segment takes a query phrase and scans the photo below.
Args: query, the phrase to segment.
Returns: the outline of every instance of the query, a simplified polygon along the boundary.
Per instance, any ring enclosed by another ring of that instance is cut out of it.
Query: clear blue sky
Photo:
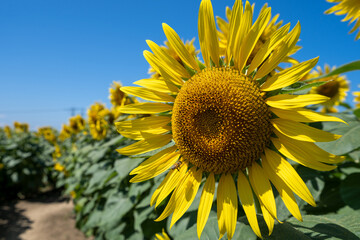
[[[99,1],[87,0],[10,0],[12,1],[0,1],[0,126],[11,125],[15,120],[29,123],[32,129],[47,125],[61,128],[62,123],[67,123],[71,107],[86,109],[96,101],[104,102],[109,108],[108,90],[112,81],[116,80],[128,85],[139,79],[147,78],[148,65],[142,54],[143,50],[148,49],[145,40],[150,39],[161,45],[165,39],[161,24],[166,21],[185,40],[196,37],[196,45],[199,49],[197,23],[200,0],[169,1],[165,0],[122,1],[118,0]],[[355,41],[355,34],[347,34],[351,28],[347,22],[341,22],[342,16],[324,15],[324,11],[333,5],[323,0],[286,1],[280,0],[254,1],[256,15],[264,3],[268,2],[272,9],[272,14],[280,13],[280,18],[294,26],[299,20],[302,27],[299,44],[304,48],[294,56],[301,61],[320,56],[319,65],[322,66],[326,63],[337,66],[360,59],[360,41]],[[225,6],[232,6],[235,1],[213,0],[214,13],[218,16],[225,17]],[[351,90],[359,91],[360,71],[345,74],[351,82]]]

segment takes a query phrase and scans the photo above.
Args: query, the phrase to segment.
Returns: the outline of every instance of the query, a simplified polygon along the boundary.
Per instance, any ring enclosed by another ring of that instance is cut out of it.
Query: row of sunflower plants
[[[115,150],[120,146],[129,145],[133,140],[120,135],[113,122],[131,118],[137,118],[137,115],[121,115],[116,109],[121,106],[136,102],[136,99],[129,97],[120,90],[120,86],[116,81],[110,91],[111,109],[107,109],[104,104],[98,103],[93,104],[88,110],[88,116],[87,121],[80,116],[71,117],[68,125],[63,125],[56,144],[61,152],[56,160],[55,169],[58,172],[56,186],[64,189],[64,194],[71,196],[76,214],[76,226],[88,236],[95,236],[95,239],[149,239],[166,227],[164,222],[157,223],[153,221],[158,212],[148,207],[151,193],[158,180],[154,180],[146,183],[130,184],[130,171],[144,159],[142,158],[130,158],[120,154]]]
[[[9,200],[17,198],[22,198],[34,196],[34,195],[53,187],[55,183],[55,177],[52,170],[54,165],[53,158],[54,148],[50,142],[41,135],[35,132],[30,132],[28,124],[24,123],[14,122],[14,128],[7,126],[0,130],[0,194],[1,192],[0,200]]]

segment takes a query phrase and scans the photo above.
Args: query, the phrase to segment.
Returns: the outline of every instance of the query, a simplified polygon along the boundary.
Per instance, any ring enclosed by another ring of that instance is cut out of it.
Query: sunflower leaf
[[[360,142],[358,137],[360,134],[360,121],[358,121],[356,117],[350,114],[342,114],[339,113],[330,115],[334,116],[339,117],[345,120],[349,124],[347,125],[340,123],[334,123],[326,122],[322,123],[323,125],[323,130],[338,134],[343,136],[335,141],[327,142],[315,143],[320,147],[329,152],[338,155],[343,155],[352,152],[360,147]]]
[[[298,92],[300,91],[304,91],[300,93],[302,94],[306,94],[312,87],[317,87],[322,85],[328,82],[329,81],[323,81],[319,82],[309,83],[310,84],[303,82],[305,81],[300,81],[302,82],[297,82],[281,90],[281,94]]]
[[[359,186],[360,178],[360,172],[356,172],[358,173],[353,173],[347,176],[340,186],[340,192],[342,200],[349,206],[354,209],[360,210],[360,203],[358,197],[359,195],[360,197],[360,184]]]
[[[347,64],[341,66],[335,69],[329,73],[318,77],[306,80],[306,82],[310,82],[316,80],[323,79],[321,78],[326,78],[331,76],[340,74],[352,71],[359,70],[360,70],[360,60],[352,62],[351,62]]]

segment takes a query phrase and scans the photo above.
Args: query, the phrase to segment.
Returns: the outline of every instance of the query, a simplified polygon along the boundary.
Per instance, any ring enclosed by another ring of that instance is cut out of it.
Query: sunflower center
[[[262,96],[259,88],[256,82],[235,70],[224,68],[204,69],[202,72],[195,75],[184,84],[175,100],[173,111],[172,127],[174,139],[182,155],[189,161],[196,166],[208,172],[221,173],[232,173],[251,165],[253,161],[257,160],[267,144],[271,133],[270,112]]]
[[[317,92],[322,95],[326,96],[330,98],[333,98],[338,93],[340,85],[338,81],[331,81],[318,87]]]

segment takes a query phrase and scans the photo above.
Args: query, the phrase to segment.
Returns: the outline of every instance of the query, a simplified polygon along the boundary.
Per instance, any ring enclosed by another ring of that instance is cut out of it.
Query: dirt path
[[[86,239],[82,232],[76,229],[72,202],[67,199],[62,198],[57,195],[52,194],[52,195],[30,200],[21,200],[0,206],[0,240],[84,240]]]

